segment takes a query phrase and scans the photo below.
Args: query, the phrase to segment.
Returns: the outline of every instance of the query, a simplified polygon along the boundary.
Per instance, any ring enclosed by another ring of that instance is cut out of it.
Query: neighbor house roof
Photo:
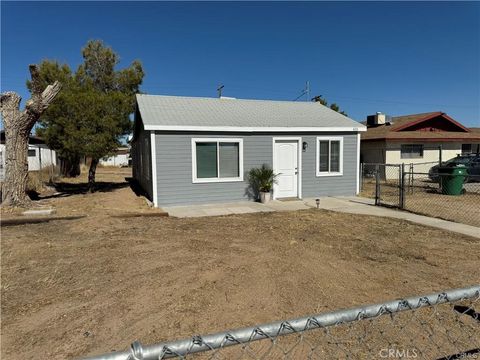
[[[366,131],[365,126],[318,103],[307,102],[257,100],[168,96],[148,95],[138,94],[136,98],[139,112],[146,130],[235,131],[249,132],[258,131]]]
[[[29,144],[45,144],[45,141],[41,138],[37,136],[31,135],[29,137]],[[5,143],[5,130],[0,130],[0,143],[3,144]]]
[[[369,127],[365,133],[361,136],[362,141],[379,140],[388,140],[435,141],[447,141],[480,140],[480,132],[467,128],[444,113],[440,111],[400,116],[392,118],[390,123]],[[425,131],[417,130],[409,131],[409,127],[440,117],[445,121],[450,123],[459,131]]]

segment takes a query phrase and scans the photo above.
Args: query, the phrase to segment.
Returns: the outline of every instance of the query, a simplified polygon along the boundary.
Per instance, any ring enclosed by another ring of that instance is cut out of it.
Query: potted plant
[[[266,164],[264,164],[259,168],[252,168],[249,172],[249,180],[250,184],[254,191],[258,193],[261,203],[265,203],[271,200],[271,192],[273,184],[277,182],[276,177],[277,179],[278,174],[275,174],[273,170]]]

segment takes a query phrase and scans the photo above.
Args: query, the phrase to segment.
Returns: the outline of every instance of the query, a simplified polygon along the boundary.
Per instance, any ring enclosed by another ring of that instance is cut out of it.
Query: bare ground
[[[294,317],[340,308],[480,283],[479,264],[480,240],[399,220],[314,210],[183,219],[156,217],[125,218],[117,216],[126,212],[151,212],[142,199],[134,195],[128,187],[114,186],[113,190],[89,194],[76,194],[42,200],[58,207],[60,214],[80,213],[88,216],[75,220],[6,227],[2,229],[1,248],[2,317],[1,332],[2,358],[15,359],[49,358],[60,359],[124,349],[135,339],[149,343]]]

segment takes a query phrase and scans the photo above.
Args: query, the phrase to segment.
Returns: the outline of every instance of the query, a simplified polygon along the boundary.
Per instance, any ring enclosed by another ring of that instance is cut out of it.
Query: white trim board
[[[151,130],[150,135],[151,159],[151,164],[152,174],[151,178],[152,184],[152,194],[154,207],[158,207],[158,203],[157,178],[157,173],[156,152],[156,145],[155,132]]]
[[[275,141],[280,140],[278,141],[287,140],[297,141],[298,143],[297,150],[298,148],[298,160],[297,158],[298,166],[298,176],[297,180],[298,194],[298,198],[302,200],[302,174],[303,170],[302,165],[302,150],[303,152],[302,145],[303,147],[302,137],[272,137],[272,169],[274,169],[276,159],[275,150]],[[273,199],[276,200],[275,192],[273,190]]]
[[[361,139],[361,133],[357,134],[357,154],[356,161],[357,159],[356,170],[357,179],[356,186],[356,195],[358,195],[360,191],[360,175],[361,177],[360,170],[360,155],[361,147],[360,149]]]
[[[185,125],[187,126],[165,125],[144,125],[145,130],[168,131],[182,131],[227,132],[280,132],[363,132],[368,129],[360,123],[358,127],[247,127],[225,126],[193,126]]]

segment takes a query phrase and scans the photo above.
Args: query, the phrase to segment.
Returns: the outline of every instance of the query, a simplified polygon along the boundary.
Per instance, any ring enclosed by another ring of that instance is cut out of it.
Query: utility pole
[[[224,87],[224,85],[220,84],[222,85],[219,85],[218,89],[217,87],[218,97],[221,98],[222,96],[222,90]]]

